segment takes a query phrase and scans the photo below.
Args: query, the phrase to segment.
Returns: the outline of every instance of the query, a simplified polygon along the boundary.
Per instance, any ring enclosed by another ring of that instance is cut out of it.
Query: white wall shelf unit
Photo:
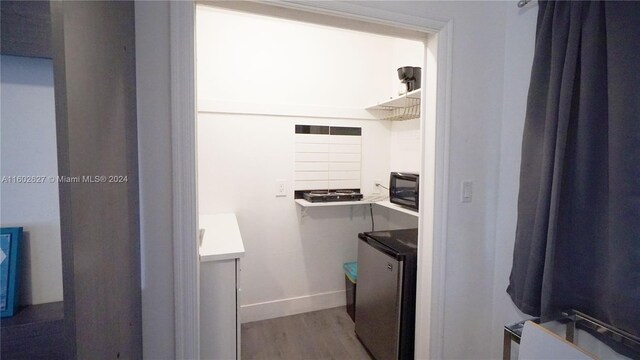
[[[375,114],[383,120],[400,121],[414,119],[420,117],[421,89],[418,89],[405,94],[379,103],[373,106],[368,107],[365,109]]]
[[[313,207],[347,206],[374,204],[417,217],[420,216],[418,212],[413,210],[407,209],[392,203],[385,197],[377,196],[375,197],[366,197],[359,201],[346,201],[324,202],[310,202],[304,199],[295,199],[296,203],[301,206],[303,216],[306,215],[306,209]]]
[[[315,207],[343,206],[352,205],[364,205],[373,203],[375,202],[365,200],[365,199],[358,201],[345,201],[323,202],[310,202],[304,199],[295,199],[295,202],[304,208]]]
[[[419,213],[416,211],[409,209],[403,207],[392,203],[387,199],[382,201],[375,202],[375,204],[381,206],[400,212],[417,217],[419,217]]]

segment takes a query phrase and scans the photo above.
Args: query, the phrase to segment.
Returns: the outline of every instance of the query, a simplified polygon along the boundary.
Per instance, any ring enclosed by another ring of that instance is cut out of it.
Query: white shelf
[[[421,89],[418,89],[398,97],[387,100],[366,108],[369,111],[386,120],[397,121],[413,119],[420,117]]]
[[[375,202],[375,204],[381,206],[397,211],[417,217],[419,217],[419,213],[416,211],[409,209],[403,207],[396,204],[391,203],[388,199],[383,201]]]
[[[407,209],[395,204],[391,203],[388,199],[384,200],[380,200],[383,196],[370,196],[358,201],[347,201],[325,202],[310,202],[304,199],[295,199],[295,202],[301,206],[304,209],[312,207],[323,207],[344,206],[363,205],[374,204],[417,217],[419,216],[418,212],[413,210]]]
[[[304,199],[295,199],[296,203],[305,208],[310,207],[323,207],[338,206],[357,205],[361,205],[370,204],[373,202],[364,200],[356,201],[345,201],[323,202],[310,202]]]
[[[391,108],[403,108],[414,105],[415,100],[421,100],[421,89],[418,89],[403,95],[380,102],[373,106],[367,107],[366,110],[387,110]]]

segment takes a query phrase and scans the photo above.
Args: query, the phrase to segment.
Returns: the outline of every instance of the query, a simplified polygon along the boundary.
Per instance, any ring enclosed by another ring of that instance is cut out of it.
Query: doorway
[[[236,11],[248,11],[254,16],[268,14],[273,15],[275,8],[279,16],[295,14],[297,20],[307,20],[316,25],[320,22],[336,27],[362,30],[363,23],[367,30],[375,29],[376,35],[384,34],[424,41],[426,50],[424,56],[426,80],[432,79],[433,83],[431,87],[425,83],[421,109],[422,114],[420,128],[420,171],[422,175],[421,205],[419,226],[420,230],[420,260],[418,280],[418,315],[417,332],[421,338],[429,337],[430,330],[439,328],[437,316],[432,318],[431,313],[438,314],[438,300],[441,291],[443,260],[443,230],[444,206],[446,170],[447,130],[446,124],[447,110],[446,93],[447,84],[446,59],[448,39],[446,35],[449,25],[444,23],[431,27],[403,26],[399,24],[390,25],[374,21],[368,22],[353,18],[347,19],[320,13],[302,12],[298,9],[280,8],[269,5],[223,3],[228,7],[253,7],[249,9],[230,9]],[[199,100],[198,107],[209,106],[227,118],[222,125],[231,123],[234,118],[232,108],[239,104],[230,102],[223,104],[204,103]],[[271,181],[257,184],[269,197],[273,196],[274,180],[279,179],[277,174]],[[423,344],[417,348],[417,356],[437,351],[438,344]],[[302,116],[296,112],[285,115],[296,117],[302,121],[318,122],[318,117]],[[309,221],[302,210],[293,205],[296,210],[294,221]],[[252,116],[261,115],[274,108],[263,107],[254,109]],[[264,167],[262,171],[269,171],[268,164],[246,162],[248,166]],[[193,126],[193,139],[181,138],[186,142],[191,142],[195,153],[195,126]],[[344,212],[349,217],[364,217],[358,210],[352,210],[351,214]],[[254,119],[252,125],[259,129],[267,125]],[[197,218],[197,211],[191,207],[187,212]],[[371,187],[364,180],[362,184],[363,190]],[[227,176],[232,174],[211,174],[211,176]],[[177,268],[176,279],[187,273],[180,274]],[[287,199],[292,206],[292,194]],[[185,229],[184,234],[195,231]],[[319,215],[326,218],[334,215]],[[292,179],[288,186],[294,186]],[[196,179],[186,179],[194,183]],[[439,75],[441,80],[434,81]],[[225,157],[221,152],[216,155]],[[178,200],[177,207],[182,206]],[[178,187],[182,184],[173,184]],[[176,294],[177,298],[183,295]],[[443,171],[439,173],[436,168]]]

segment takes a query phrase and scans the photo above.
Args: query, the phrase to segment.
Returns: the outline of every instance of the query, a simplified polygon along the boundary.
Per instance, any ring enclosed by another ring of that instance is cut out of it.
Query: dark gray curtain
[[[537,34],[523,139],[517,229],[512,271],[507,291],[518,308],[530,315],[550,315],[560,310],[576,309],[640,337],[640,2],[554,2],[540,1]]]

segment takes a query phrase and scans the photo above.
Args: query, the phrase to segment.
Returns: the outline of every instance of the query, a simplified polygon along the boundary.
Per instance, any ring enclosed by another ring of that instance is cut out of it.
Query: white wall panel
[[[360,188],[360,179],[351,180],[347,180],[337,179],[328,181],[318,180],[317,181],[311,180],[305,180],[295,181],[296,190],[313,190],[336,189],[353,189]]]
[[[296,152],[299,153],[325,153],[329,152],[329,144],[318,144],[296,143]]]
[[[317,181],[322,180],[326,181],[329,177],[329,173],[327,172],[313,172],[297,171],[296,174],[296,181]]]
[[[360,181],[360,171],[333,171],[328,173],[330,181],[331,180],[355,180]]]
[[[348,189],[359,188],[360,186],[360,180],[330,180],[329,183],[329,188],[332,189]]]
[[[333,153],[329,154],[329,161],[332,162],[359,162],[361,159],[361,154],[358,153],[354,154],[336,153]]]
[[[296,134],[295,137],[295,141],[296,143],[327,144],[329,143],[330,137],[327,135],[305,134]]]
[[[329,147],[329,152],[332,153],[355,153],[360,154],[361,152],[361,147],[359,144],[355,145],[349,144],[330,144]]]
[[[302,180],[298,181],[299,180],[295,181],[295,189],[298,190],[317,190],[328,189],[330,188],[329,181],[327,180],[314,181],[308,180]]]
[[[296,162],[295,165],[295,170],[296,172],[307,171],[329,171],[330,167],[328,162]],[[352,169],[344,169],[347,170],[354,170]]]
[[[361,167],[361,163],[359,162],[334,162],[327,164],[330,166],[328,166],[330,171],[359,171]]]
[[[343,135],[339,135],[341,136],[331,136],[329,139],[331,144],[361,144],[361,136]]]
[[[335,134],[334,130],[339,133],[347,129],[337,129],[325,124],[327,131],[331,133],[322,135],[299,133],[310,130],[306,128],[299,129],[296,125],[295,142],[295,157],[296,161],[294,190],[315,190],[340,189],[343,185],[349,188],[361,188],[361,161],[362,155],[361,136]],[[332,180],[327,187],[310,188],[310,181],[321,181]],[[308,154],[327,154],[329,162],[314,162],[318,157],[311,158]],[[332,167],[332,164],[346,164],[342,166]],[[331,172],[326,172],[327,168],[332,168]],[[343,183],[342,180],[350,180]]]
[[[329,160],[329,154],[327,153],[296,153],[295,156],[295,160],[298,162],[328,162]]]

